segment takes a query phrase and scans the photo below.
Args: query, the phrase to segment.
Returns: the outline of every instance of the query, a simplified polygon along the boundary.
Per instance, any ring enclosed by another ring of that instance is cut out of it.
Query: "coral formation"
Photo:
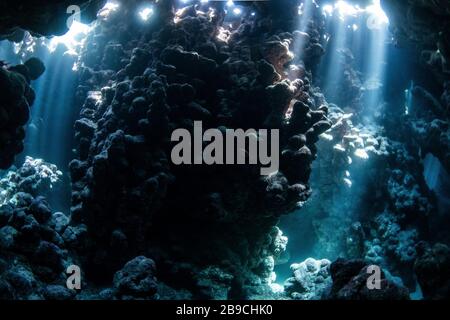
[[[15,195],[16,202],[0,206],[0,295],[1,299],[68,299],[73,297],[74,293],[62,285],[66,283],[65,267],[71,264],[71,258],[68,254],[64,239],[64,230],[68,223],[68,218],[62,219],[61,213],[54,215],[43,197],[35,198],[28,193],[20,192]]]
[[[330,271],[333,282],[329,298],[339,300],[409,300],[409,292],[405,287],[388,278],[382,270],[381,275],[379,282],[380,289],[370,289],[367,285],[371,273],[367,272],[369,265],[362,260],[347,260],[337,259],[330,267]]]
[[[438,243],[433,246],[422,242],[418,246],[418,257],[414,265],[414,269],[423,292],[424,298],[429,299],[444,299],[449,296],[450,285],[449,281],[448,272],[450,265],[450,251],[447,245]]]
[[[13,164],[15,156],[23,151],[24,147],[23,142],[25,135],[25,131],[24,127],[30,117],[30,106],[34,103],[35,97],[35,93],[30,86],[30,81],[39,78],[45,70],[43,63],[37,58],[31,58],[22,64],[6,68],[5,66],[0,67],[0,86],[4,93],[0,99],[0,169],[7,169]]]
[[[326,117],[327,109],[310,97],[318,90],[311,86],[311,75],[305,72],[294,79],[288,79],[282,67],[291,60],[289,44],[295,40],[293,34],[265,28],[262,23],[267,17],[242,22],[225,43],[216,37],[223,15],[223,7],[214,5],[215,15],[210,19],[192,5],[176,16],[176,22],[168,9],[161,5],[163,27],[152,23],[147,31],[135,34],[136,43],[122,37],[136,28],[120,12],[100,23],[88,40],[80,71],[84,92],[98,92],[99,101],[88,96],[82,108],[80,120],[76,122],[78,159],[70,164],[73,186],[72,227],[85,223],[87,230],[86,243],[73,243],[83,249],[88,276],[98,280],[100,271],[104,276],[135,255],[144,254],[154,258],[165,279],[180,277],[183,271],[178,266],[181,262],[189,264],[190,269],[202,268],[212,264],[232,275],[229,293],[242,291],[248,278],[259,277],[267,284],[285,241],[276,233],[270,235],[280,215],[292,211],[309,197],[308,181],[318,136],[331,127]],[[172,166],[169,156],[171,130],[179,127],[191,130],[194,120],[202,120],[205,128],[264,128],[280,130],[280,171],[268,177],[261,177],[257,167],[219,166],[204,167]],[[265,34],[261,51],[246,43],[263,30]],[[186,286],[195,291],[199,284],[193,286],[185,275]],[[114,35],[107,42],[103,34]]]
[[[60,186],[63,173],[54,165],[46,162],[41,159],[34,159],[27,155],[22,166],[15,170],[10,170],[5,173],[4,177],[0,179],[0,205],[16,202],[15,197],[17,193],[22,192],[28,193],[35,197],[40,196],[48,197],[52,191]]]
[[[284,289],[287,294],[294,299],[307,300],[319,300],[325,297],[331,285],[330,266],[331,262],[325,259],[317,260],[310,258],[299,264],[292,264],[291,269],[294,277],[288,278],[284,284]]]

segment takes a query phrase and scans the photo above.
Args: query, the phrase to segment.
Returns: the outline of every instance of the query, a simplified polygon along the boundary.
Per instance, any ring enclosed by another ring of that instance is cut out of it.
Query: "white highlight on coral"
[[[143,9],[139,12],[139,15],[143,21],[148,21],[150,17],[154,14],[154,9],[151,7],[147,7]]]
[[[351,188],[352,186],[352,181],[350,179],[346,178],[343,179],[343,180],[347,187]]]
[[[356,156],[360,158],[365,160],[369,159],[369,155],[368,154],[365,150],[366,149],[358,148],[360,149],[356,149],[354,153],[355,155]]]
[[[30,53],[34,53],[36,45],[36,40],[35,38],[31,36],[29,32],[26,32],[24,38],[21,42],[17,43],[13,43],[13,49],[15,54],[20,56],[23,59],[25,59],[29,52]]]
[[[303,13],[303,11],[304,3],[301,3],[298,8],[298,15],[302,15]]]
[[[32,179],[34,187],[45,188],[51,189],[61,180],[63,173],[58,169],[56,165],[45,162],[43,159],[35,159],[29,156],[26,156],[22,167],[26,168],[27,172],[32,170]],[[17,199],[16,197],[19,190],[20,192],[19,185],[18,174],[15,170],[6,171],[6,174],[0,178],[0,206],[8,203],[17,204]]]
[[[334,150],[342,152],[345,152],[346,150],[341,144],[337,144],[333,147],[334,149]]]
[[[319,137],[325,139],[323,140],[331,141],[335,138],[330,134],[326,133],[324,133],[319,136]]]
[[[102,95],[101,91],[89,91],[88,93],[88,97],[93,99],[97,102],[95,103],[100,103],[102,100]]]
[[[217,40],[227,43],[231,35],[231,31],[221,26],[220,26],[218,30]]]

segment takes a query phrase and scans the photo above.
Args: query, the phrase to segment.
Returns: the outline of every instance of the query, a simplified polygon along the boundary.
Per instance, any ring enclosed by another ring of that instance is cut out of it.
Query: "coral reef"
[[[298,264],[292,264],[291,269],[294,276],[286,280],[284,284],[284,290],[292,299],[309,300],[319,300],[325,297],[331,285],[330,266],[331,262],[325,259],[317,260],[310,258]]]
[[[354,258],[363,258],[401,277],[410,290],[415,290],[416,284],[413,267],[417,257],[416,247],[420,240],[443,241],[438,225],[448,222],[437,214],[435,196],[426,183],[424,177],[424,158],[427,153],[433,153],[444,165],[448,148],[445,139],[448,129],[442,106],[446,102],[440,102],[423,88],[413,86],[410,93],[412,98],[407,104],[407,114],[403,108],[381,103],[373,114],[374,119],[367,123],[363,102],[357,99],[352,108],[347,105],[351,98],[341,102],[346,107],[345,111],[332,103],[328,104],[328,117],[333,123],[332,128],[320,136],[317,146],[318,158],[313,165],[311,180],[313,194],[302,210],[300,217],[287,218],[282,226],[290,237],[290,242],[299,245],[289,225],[302,226],[298,234],[307,233],[309,228],[314,227],[312,248],[305,248],[315,256],[324,256],[331,260],[339,257]],[[348,76],[350,80],[342,82],[338,92],[338,98],[350,92],[360,92],[354,96],[359,98],[361,91],[366,90],[358,77],[358,72],[348,64],[340,69],[340,77]]]
[[[0,99],[0,169],[7,169],[13,164],[15,155],[20,153],[24,150],[23,141],[25,135],[25,131],[24,127],[30,117],[30,107],[33,103],[35,99],[35,94],[33,90],[30,86],[30,81],[39,78],[45,70],[43,63],[37,58],[31,58],[23,64],[6,68],[5,66],[0,67],[0,85],[3,93]]]
[[[35,197],[40,196],[48,197],[52,191],[60,186],[63,173],[54,165],[46,162],[41,159],[33,159],[32,157],[26,156],[24,163],[19,169],[12,169],[5,173],[4,177],[0,179],[0,205],[6,204],[17,201],[15,197],[17,193],[22,192],[28,193]]]
[[[52,214],[51,210],[43,197],[35,198],[27,193],[20,192],[15,195],[16,200],[14,204],[5,204],[0,206],[0,298],[5,299],[68,299],[73,297],[74,293],[62,285],[66,282],[65,268],[72,263],[64,243],[64,232],[69,222],[67,217],[62,218],[62,213]]]
[[[196,281],[196,272],[190,271],[191,275],[183,275],[184,269],[197,270],[199,275],[211,265],[217,265],[218,274],[227,273],[229,291],[218,296],[245,295],[247,281],[266,284],[286,242],[274,228],[279,216],[293,210],[310,195],[308,181],[319,135],[330,128],[331,124],[326,117],[327,109],[311,98],[317,90],[311,86],[311,75],[306,70],[289,80],[282,67],[292,59],[289,46],[295,42],[294,34],[267,27],[263,22],[277,19],[269,15],[242,22],[231,31],[227,41],[220,40],[217,33],[223,20],[223,9],[220,4],[213,4],[214,14],[208,15],[192,6],[188,6],[174,17],[166,4],[159,4],[160,20],[150,22],[147,31],[138,30],[126,17],[127,11],[116,12],[98,25],[88,39],[80,70],[80,91],[88,95],[81,111],[81,118],[75,125],[79,157],[70,164],[73,186],[72,228],[86,225],[87,236],[82,244],[76,241],[72,244],[83,257],[87,275],[93,280],[105,279],[128,259],[142,254],[153,258],[161,271],[159,278],[168,281],[184,277],[184,286],[202,296],[204,281]],[[170,160],[170,133],[175,128],[193,129],[193,120],[201,120],[206,128],[263,128],[280,130],[280,170],[271,176],[261,177],[257,166],[174,166]],[[250,39],[262,33],[261,50],[249,43]],[[183,262],[187,267],[179,269]]]
[[[425,299],[444,299],[449,296],[450,284],[448,273],[450,265],[450,251],[447,245],[438,243],[432,246],[423,242],[418,245],[418,257],[414,264],[414,268]]]

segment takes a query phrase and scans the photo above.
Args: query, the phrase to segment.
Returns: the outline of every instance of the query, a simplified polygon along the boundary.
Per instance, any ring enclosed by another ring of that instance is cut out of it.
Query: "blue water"
[[[57,166],[64,174],[64,189],[51,195],[49,200],[56,210],[67,211],[70,204],[70,186],[68,174],[68,164],[72,158],[73,126],[79,111],[76,107],[74,101],[77,78],[77,74],[71,70],[76,58],[63,53],[67,50],[60,46],[52,53],[44,46],[37,45],[34,52],[30,52],[22,59],[14,53],[14,44],[4,40],[0,44],[0,55],[8,64],[13,65],[20,63],[32,56],[40,58],[46,66],[46,71],[38,80],[32,81],[31,85],[36,94],[36,99],[30,110],[31,116],[26,129],[25,149],[16,159],[15,165],[19,167],[23,163],[25,156],[42,159]]]

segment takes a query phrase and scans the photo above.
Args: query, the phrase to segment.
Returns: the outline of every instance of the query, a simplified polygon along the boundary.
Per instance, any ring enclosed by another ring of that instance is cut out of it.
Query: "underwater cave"
[[[0,1],[0,300],[440,300],[450,298],[450,1],[392,0],[263,0],[255,1],[205,0],[65,0],[43,3]]]

